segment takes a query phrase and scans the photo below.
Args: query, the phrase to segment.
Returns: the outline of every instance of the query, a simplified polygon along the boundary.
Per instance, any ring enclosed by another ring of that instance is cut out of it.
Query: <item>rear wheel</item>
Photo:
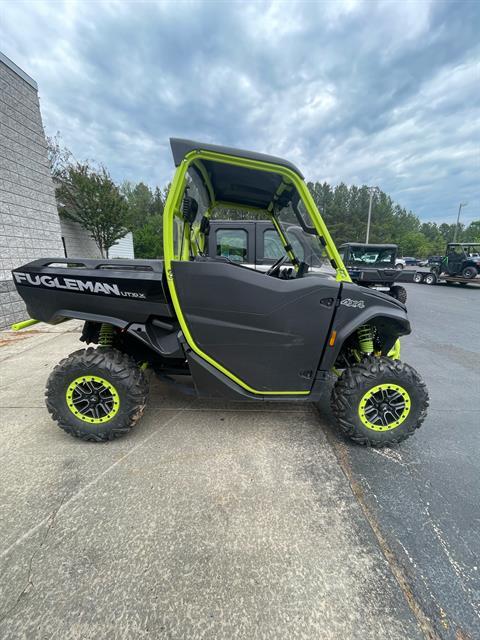
[[[372,356],[345,370],[334,386],[331,401],[332,408],[342,432],[356,443],[378,447],[399,443],[411,435],[420,427],[426,416],[428,405],[428,394],[425,384],[417,372],[410,365],[389,358]]]
[[[402,263],[397,263],[395,266],[396,269],[398,270],[402,270],[404,267]]]
[[[476,277],[478,273],[477,269],[473,266],[468,266],[462,270],[462,276],[465,278],[472,279]]]
[[[423,280],[424,283],[428,285],[432,285],[436,284],[437,280],[437,277],[435,273],[431,272],[431,273],[426,274]]]
[[[395,285],[390,287],[390,295],[401,302],[405,304],[407,300],[407,293],[406,289],[402,286],[398,285]]]
[[[148,385],[143,372],[131,357],[115,349],[100,347],[77,351],[71,354],[56,366],[49,377],[46,390],[46,402],[48,410],[61,428],[73,436],[92,441],[105,441],[120,437],[128,432],[143,414],[148,394]]]

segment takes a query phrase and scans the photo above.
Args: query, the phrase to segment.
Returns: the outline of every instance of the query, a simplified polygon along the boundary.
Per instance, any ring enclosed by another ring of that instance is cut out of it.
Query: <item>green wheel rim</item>
[[[101,424],[109,421],[118,413],[120,406],[120,399],[116,388],[108,381],[101,377],[90,375],[84,375],[73,380],[69,385],[66,392],[66,400],[67,406],[71,412],[77,419],[90,424]]]
[[[401,386],[391,383],[387,383],[377,385],[366,392],[360,401],[358,412],[362,424],[369,429],[376,431],[387,431],[395,429],[403,423],[409,415],[411,408],[411,400],[407,391]]]

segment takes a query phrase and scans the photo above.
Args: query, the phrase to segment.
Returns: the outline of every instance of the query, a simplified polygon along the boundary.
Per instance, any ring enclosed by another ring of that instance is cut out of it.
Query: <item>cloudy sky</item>
[[[118,182],[126,179],[162,185],[171,178],[173,165],[167,139],[173,135],[285,156],[299,165],[309,180],[378,185],[400,203],[424,218],[453,223],[460,201],[469,203],[462,214],[465,221],[480,218],[480,3],[475,1],[429,1],[248,2],[41,2],[4,1],[0,3],[0,50],[38,81],[44,124],[48,135],[58,131],[78,159],[93,158],[105,164]]]

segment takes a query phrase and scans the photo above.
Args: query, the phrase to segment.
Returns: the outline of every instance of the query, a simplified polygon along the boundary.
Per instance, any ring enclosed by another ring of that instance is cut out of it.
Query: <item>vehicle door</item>
[[[242,380],[245,384],[259,392],[304,392],[310,390],[329,332],[340,284],[328,276],[317,276],[292,279],[281,279],[229,262],[200,258],[193,261],[172,261],[172,271],[180,306],[190,333],[196,345],[218,365]]]
[[[453,276],[458,275],[461,271],[462,264],[465,258],[463,251],[460,247],[454,247],[456,248],[451,248],[447,255],[447,273]]]

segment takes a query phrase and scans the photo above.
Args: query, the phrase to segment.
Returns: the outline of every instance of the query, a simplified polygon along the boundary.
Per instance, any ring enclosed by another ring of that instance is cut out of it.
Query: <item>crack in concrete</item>
[[[86,492],[91,487],[97,483],[102,478],[137,450],[149,441],[161,430],[177,418],[184,410],[180,409],[170,418],[163,423],[149,435],[130,449],[124,454],[89,482],[80,489],[67,500],[61,504],[56,513],[57,514],[65,509],[68,505]],[[7,556],[14,548],[37,531],[43,526],[49,522],[51,516],[47,516],[33,527],[27,531],[14,541],[10,546],[0,553],[0,560]]]
[[[7,619],[17,608],[23,596],[27,594],[30,590],[30,587],[34,589],[33,576],[33,563],[35,558],[43,547],[50,532],[54,524],[57,515],[66,499],[66,495],[64,495],[56,509],[52,512],[48,518],[46,530],[38,546],[34,551],[29,560],[28,565],[28,570],[26,583],[10,608],[5,613],[0,616],[0,623]]]

